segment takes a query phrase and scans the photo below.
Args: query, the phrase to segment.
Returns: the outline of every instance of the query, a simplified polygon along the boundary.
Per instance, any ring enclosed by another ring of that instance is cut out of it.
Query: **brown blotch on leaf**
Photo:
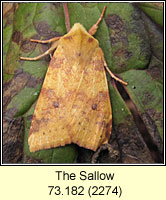
[[[125,33],[125,29],[123,20],[117,15],[115,14],[110,14],[112,15],[108,15],[105,19],[105,21],[108,27],[111,28],[112,32],[111,30],[110,37],[111,43],[113,46],[119,42],[123,42],[121,43],[127,45],[128,43],[127,35]]]
[[[124,28],[124,22],[123,21],[118,15],[114,14],[112,14],[108,15],[106,18],[105,16],[105,21],[108,27],[114,29],[119,29],[117,30],[122,31]]]
[[[53,102],[53,106],[56,108],[60,107],[59,106],[59,103],[56,101],[57,102]]]
[[[30,41],[30,39],[25,39],[21,41],[21,47],[20,45],[21,51],[23,51],[25,53],[32,52],[30,51],[34,50],[35,46],[36,48],[36,43]],[[33,39],[36,39],[34,36]]]
[[[7,82],[3,85],[3,107],[5,112],[7,111],[5,111],[8,105],[14,96],[18,94],[26,85],[28,80],[30,79],[30,75],[26,72],[25,72],[21,69],[16,71],[15,70],[15,74],[11,80]]]
[[[155,99],[154,95],[153,95],[149,92],[145,92],[144,95],[143,104],[146,105],[149,103],[154,101]]]
[[[50,39],[54,37],[58,37],[63,35],[62,34],[56,31],[51,31],[50,35],[48,35],[46,39]]]
[[[3,163],[16,163],[22,159],[23,149],[22,135],[24,128],[24,122],[22,117],[13,118],[9,118],[5,116],[4,115],[3,122],[3,135],[2,133],[3,139]]]
[[[49,35],[50,35],[51,32],[50,27],[45,21],[40,21],[36,26],[35,24],[37,32],[42,36],[46,36],[45,37]]]
[[[12,41],[18,44],[18,46],[23,37],[21,32],[17,31],[15,31],[12,36]]]
[[[97,104],[93,104],[92,106],[92,110],[96,110],[97,108]]]
[[[7,18],[6,22],[3,27],[5,29],[7,26],[12,24],[13,22],[14,21],[10,18]]]
[[[150,73],[150,75],[151,75],[153,79],[158,80],[160,80],[162,75],[162,67],[161,69],[159,65],[155,67],[149,69],[148,67],[147,72]]]
[[[27,82],[26,86],[30,88],[33,88],[37,86],[35,85],[41,84],[43,82],[43,78],[38,79],[34,77],[31,76],[29,80]]]
[[[39,23],[35,24],[36,29],[39,35],[44,37],[43,39],[45,40],[50,39],[54,37],[61,36],[61,35],[60,33],[56,31],[52,31],[48,23],[44,21],[40,21]],[[46,8],[44,9],[47,9],[47,5]]]
[[[126,59],[127,61],[132,55],[132,53],[124,49],[120,49],[118,50],[113,54],[118,57],[122,57]]]
[[[62,3],[51,3],[57,8],[62,7]],[[55,8],[53,6],[53,12]]]

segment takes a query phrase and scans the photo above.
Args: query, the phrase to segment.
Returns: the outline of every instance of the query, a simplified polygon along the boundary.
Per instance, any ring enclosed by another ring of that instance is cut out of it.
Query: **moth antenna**
[[[96,23],[97,26],[101,21],[104,15],[105,11],[107,7],[105,5],[104,7],[100,17]]]
[[[96,33],[98,26],[98,25],[101,21],[104,15],[106,8],[106,6],[104,6],[103,10],[100,17],[96,23],[97,24],[95,24],[90,28],[88,32],[90,35],[94,35]]]
[[[63,4],[65,16],[65,21],[67,32],[71,31],[70,30],[70,21],[69,14],[68,10],[67,3],[65,3]]]

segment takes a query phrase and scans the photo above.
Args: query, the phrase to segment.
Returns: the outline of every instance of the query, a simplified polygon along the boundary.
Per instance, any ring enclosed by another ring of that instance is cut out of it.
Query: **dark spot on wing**
[[[92,110],[96,110],[97,108],[97,104],[93,104],[92,106]]]
[[[59,106],[59,103],[56,101],[57,102],[53,102],[53,106],[56,108],[60,107]]]
[[[88,41],[89,43],[93,42],[93,38],[89,38]]]

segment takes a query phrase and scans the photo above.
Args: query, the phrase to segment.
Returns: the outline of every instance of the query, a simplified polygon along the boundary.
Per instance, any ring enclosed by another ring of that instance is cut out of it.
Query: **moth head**
[[[86,32],[87,33],[86,29],[84,28],[82,24],[78,23],[75,23],[69,32],[70,33],[78,31]]]

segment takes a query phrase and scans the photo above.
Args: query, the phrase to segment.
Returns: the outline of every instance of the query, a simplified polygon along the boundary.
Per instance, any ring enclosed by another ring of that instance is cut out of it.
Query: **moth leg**
[[[49,54],[51,54],[52,50],[53,51],[57,48],[58,44],[57,40],[56,42],[53,43],[51,47],[52,48],[50,48],[45,52],[42,54],[38,56],[33,58],[25,57],[20,57],[21,60],[26,60],[33,61],[38,60],[43,57]]]
[[[62,37],[55,37],[53,38],[52,38],[48,40],[43,40],[45,41],[41,40],[30,39],[31,42],[44,43],[42,44],[54,42],[60,39]]]
[[[104,54],[101,48],[100,47],[100,52],[102,57],[103,63],[104,61],[104,66],[105,68],[112,78],[121,83],[124,85],[128,85],[128,83],[115,76],[111,71],[107,65],[107,64],[104,58]]]
[[[115,76],[111,71],[107,65],[104,59],[104,66],[109,74],[110,74],[111,77],[117,81],[123,84],[124,85],[128,85],[128,83]]]
[[[88,32],[90,35],[94,35],[96,33],[98,26],[98,25],[101,21],[104,15],[106,8],[106,6],[104,6],[103,10],[100,17],[96,23],[97,24],[95,24],[90,28]]]
[[[69,14],[67,6],[67,3],[63,3],[64,10],[65,16],[65,21],[67,32],[71,31],[70,30],[70,23]]]

